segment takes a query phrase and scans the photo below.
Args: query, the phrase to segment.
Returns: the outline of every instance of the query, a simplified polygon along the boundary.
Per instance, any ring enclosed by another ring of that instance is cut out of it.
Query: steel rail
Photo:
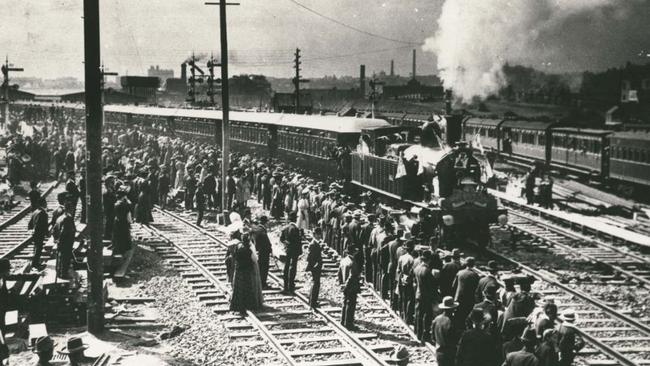
[[[545,237],[539,234],[521,227],[515,223],[509,222],[508,226],[544,241],[550,243],[554,246],[588,259],[593,262],[601,264],[613,270],[637,281],[642,285],[650,286],[650,279],[638,275],[622,267],[616,262],[608,262],[593,256],[589,254],[553,239]],[[541,227],[553,233],[564,236],[570,239],[579,240],[590,240],[587,238],[583,238],[570,231],[545,222],[537,221],[518,212],[510,212],[509,214],[522,218],[531,222],[536,226]],[[603,243],[597,242],[592,242],[595,246],[607,249],[638,261],[642,264],[650,266],[650,262],[644,258],[630,253],[627,253],[619,249]]]
[[[351,342],[351,350],[352,354],[358,353],[363,351],[363,356],[359,358],[361,362],[365,359],[369,359],[373,363],[378,365],[387,366],[388,364],[373,351],[369,349],[356,337],[333,318],[329,315],[319,309],[314,309],[315,312],[327,320],[327,324],[332,326],[336,332],[345,337],[347,341]],[[251,323],[255,324],[266,337],[290,364],[296,364],[292,356],[289,355],[280,344],[276,337],[274,337],[256,316],[253,312],[247,310],[247,316],[253,319]],[[157,211],[168,216],[201,233],[223,247],[227,247],[223,240],[204,229],[173,213],[156,207]],[[182,255],[188,257],[192,257],[190,260],[209,274],[210,280],[216,284],[214,281],[222,282],[208,271],[206,268],[188,253],[173,242],[165,239],[176,248],[182,249]],[[308,299],[301,294],[295,292],[294,296],[299,299],[305,305],[309,305]],[[269,276],[275,281],[281,283],[279,278],[275,275],[269,272]],[[158,229],[152,228],[164,238],[166,238]],[[224,289],[221,283],[218,287]],[[226,289],[224,293],[230,293]]]
[[[31,242],[31,235],[24,240],[8,250],[4,253],[0,254],[0,258],[5,259],[9,259],[21,250]],[[28,214],[30,210],[30,206],[28,206],[22,210],[11,218],[3,223],[0,227],[0,230],[3,230],[17,222]],[[59,184],[58,180],[56,183],[50,185],[43,194],[42,197],[47,197]],[[11,222],[8,225],[7,222]]]
[[[630,317],[620,313],[614,309],[584,293],[578,290],[573,289],[551,278],[532,268],[513,259],[504,256],[490,249],[484,249],[494,257],[517,266],[520,270],[533,276],[538,279],[551,285],[557,287],[583,301],[599,309],[603,312],[611,316],[645,334],[646,336],[650,336],[650,327]],[[578,327],[576,327],[580,334],[590,341],[596,347],[606,354],[615,359],[622,364],[628,366],[637,366],[637,364],[610,346],[605,344],[596,338],[583,331]]]

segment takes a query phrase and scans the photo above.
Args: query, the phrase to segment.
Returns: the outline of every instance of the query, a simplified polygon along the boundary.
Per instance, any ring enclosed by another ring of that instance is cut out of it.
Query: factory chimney
[[[185,62],[181,64],[181,78],[186,84],[187,80],[187,65]]]
[[[417,50],[413,49],[413,53],[412,70],[412,77],[415,81],[416,77],[416,51]]]
[[[390,67],[390,76],[393,77],[394,77],[394,60],[391,60]]]
[[[365,97],[366,94],[365,89],[366,82],[365,81],[365,65],[360,65],[360,93],[361,97]]]

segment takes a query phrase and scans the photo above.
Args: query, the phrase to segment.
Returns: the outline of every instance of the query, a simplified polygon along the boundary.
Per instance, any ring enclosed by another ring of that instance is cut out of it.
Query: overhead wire
[[[356,27],[338,20],[332,17],[319,12],[301,3],[296,0],[287,0],[302,8],[307,11],[341,26],[372,37],[382,39],[388,41],[405,44],[414,45],[421,45],[423,42],[416,42],[403,40],[392,38],[375,33],[370,32]]]

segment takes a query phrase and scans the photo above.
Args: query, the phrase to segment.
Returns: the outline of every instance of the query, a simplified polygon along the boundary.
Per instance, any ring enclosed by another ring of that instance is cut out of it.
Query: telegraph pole
[[[3,92],[4,106],[3,110],[4,116],[1,123],[3,128],[8,127],[10,120],[9,106],[10,102],[9,97],[9,87],[10,89],[9,80],[9,71],[21,72],[25,70],[22,68],[17,68],[10,64],[9,65],[8,56],[7,55],[5,63],[1,68],[3,76],[3,81],[2,86]]]
[[[207,5],[219,5],[220,21],[220,37],[221,59],[222,98],[222,162],[221,166],[222,198],[222,210],[230,209],[227,207],[226,180],[228,174],[229,164],[230,145],[229,107],[229,95],[228,56],[226,10],[227,5],[239,5],[239,3],[227,3],[226,0],[223,0],[217,3],[211,2],[204,3]]]
[[[88,199],[88,230],[90,237],[90,242],[88,254],[88,283],[89,292],[87,310],[87,323],[88,331],[93,334],[101,333],[104,328],[103,267],[103,224],[101,183],[102,171],[101,163],[102,101],[102,93],[101,86],[102,72],[100,68],[100,35],[99,0],[84,0],[84,37],[86,124],[86,151],[87,155],[86,188]]]
[[[294,65],[296,72],[295,76],[293,80],[295,91],[295,113],[299,115],[300,105],[300,83],[305,83],[310,81],[306,79],[300,79],[300,70],[301,72],[300,65],[301,64],[300,57],[301,57],[300,52],[301,50],[297,48],[295,54],[294,53],[295,58]]]

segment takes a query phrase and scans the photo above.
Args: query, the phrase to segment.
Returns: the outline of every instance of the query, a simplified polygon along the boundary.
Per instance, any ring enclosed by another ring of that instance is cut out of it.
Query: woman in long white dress
[[[299,201],[297,207],[298,211],[297,220],[297,225],[299,229],[305,231],[309,229],[309,211],[310,207],[309,200],[309,191],[306,187],[301,193],[301,197]]]

